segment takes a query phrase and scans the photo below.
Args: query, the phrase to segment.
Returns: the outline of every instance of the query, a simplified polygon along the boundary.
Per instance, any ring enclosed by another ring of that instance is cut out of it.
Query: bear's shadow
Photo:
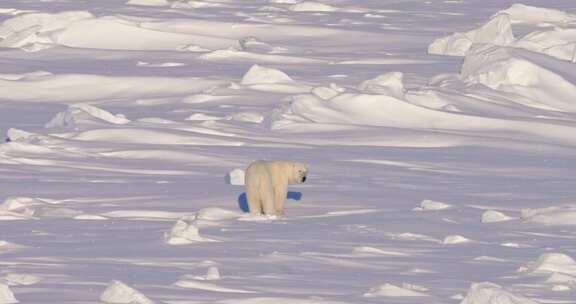
[[[247,213],[249,212],[249,208],[246,193],[242,193],[238,198],[238,203],[239,207],[243,212]],[[297,192],[289,191],[287,194],[287,199],[289,199],[299,201],[302,199],[302,194],[301,192]]]

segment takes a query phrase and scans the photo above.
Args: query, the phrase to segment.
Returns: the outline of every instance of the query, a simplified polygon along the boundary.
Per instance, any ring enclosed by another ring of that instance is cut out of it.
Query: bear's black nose
[[[305,176],[303,176],[302,179],[302,183],[306,181],[307,177]]]

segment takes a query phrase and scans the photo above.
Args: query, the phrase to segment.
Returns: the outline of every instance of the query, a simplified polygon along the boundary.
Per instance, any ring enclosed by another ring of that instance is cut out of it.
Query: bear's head
[[[291,165],[293,166],[293,171],[292,169],[293,175],[292,182],[295,183],[300,184],[298,183],[303,183],[306,181],[308,172],[308,166],[305,164],[299,162],[295,162]]]

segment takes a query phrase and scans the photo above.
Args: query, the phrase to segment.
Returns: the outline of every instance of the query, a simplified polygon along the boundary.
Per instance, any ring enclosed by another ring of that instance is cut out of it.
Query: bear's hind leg
[[[272,215],[276,214],[275,211],[274,192],[271,184],[266,184],[268,185],[264,185],[264,189],[262,189],[262,205],[263,213],[266,215]]]
[[[261,215],[262,213],[262,203],[257,191],[252,190],[252,191],[248,190],[246,194],[247,196],[249,211],[252,215]]]

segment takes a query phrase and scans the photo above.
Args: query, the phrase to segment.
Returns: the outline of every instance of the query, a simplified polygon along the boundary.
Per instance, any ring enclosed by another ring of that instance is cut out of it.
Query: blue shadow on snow
[[[238,198],[238,205],[241,210],[246,213],[249,212],[249,208],[246,193],[242,193]],[[299,201],[302,199],[302,194],[301,192],[297,192],[289,191],[287,194],[287,199],[289,199]]]

